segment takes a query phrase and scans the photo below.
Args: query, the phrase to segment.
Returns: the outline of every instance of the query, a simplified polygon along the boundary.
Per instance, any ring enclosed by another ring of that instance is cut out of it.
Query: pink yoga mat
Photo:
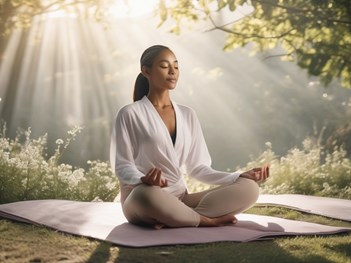
[[[351,222],[351,200],[340,199],[336,198],[323,197],[302,195],[292,194],[284,194],[280,195],[260,195],[257,204],[260,205],[281,206],[301,211],[308,213],[320,215],[332,218]]]
[[[111,242],[119,245],[135,247],[142,247],[164,245],[206,243],[220,241],[229,241],[246,242],[269,237],[293,235],[316,235],[333,234],[342,232],[351,231],[351,228],[328,226],[306,222],[289,220],[273,217],[245,214],[241,214],[237,216],[239,221],[236,225],[230,226],[211,228],[184,228],[155,230],[150,228],[144,228],[132,225],[127,222],[123,215],[120,203],[104,202],[81,202],[62,200],[38,200],[34,201],[26,201],[0,205],[0,216],[14,220],[22,221],[35,224],[43,225],[68,233],[94,238]]]

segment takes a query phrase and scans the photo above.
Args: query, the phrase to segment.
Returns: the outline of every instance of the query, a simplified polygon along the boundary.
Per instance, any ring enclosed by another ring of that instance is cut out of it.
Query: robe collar
[[[167,136],[168,142],[170,145],[171,153],[179,161],[179,155],[182,151],[181,147],[182,143],[181,143],[184,138],[183,130],[182,125],[183,121],[181,112],[178,105],[172,100],[171,99],[171,103],[175,112],[176,122],[176,140],[174,146],[171,137],[167,128],[161,117],[151,102],[147,97],[148,96],[144,96],[141,100],[152,114],[157,115],[158,122],[162,124],[164,132]]]

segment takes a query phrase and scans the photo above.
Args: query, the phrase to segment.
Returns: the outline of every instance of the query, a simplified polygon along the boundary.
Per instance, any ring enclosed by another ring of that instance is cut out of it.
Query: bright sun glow
[[[160,0],[129,0],[125,1],[121,0],[115,0],[115,3],[111,6],[110,11],[110,15],[120,18],[131,17],[137,17],[145,15],[151,13],[155,8],[159,1]]]
[[[131,18],[140,17],[152,13],[155,9],[159,2],[159,0],[109,0],[105,2],[106,6],[106,15],[110,17],[121,18]],[[80,13],[82,6],[68,6],[63,9],[58,4],[51,6],[50,10],[46,13],[40,17],[44,20],[50,18],[58,18],[67,17],[76,18],[78,13]]]

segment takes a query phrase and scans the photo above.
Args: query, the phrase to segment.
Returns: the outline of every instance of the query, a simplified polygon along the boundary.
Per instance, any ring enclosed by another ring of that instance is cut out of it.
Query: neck
[[[166,93],[166,91],[162,93],[159,93],[149,92],[148,96],[147,96],[151,103],[156,107],[164,108],[172,105],[171,102],[168,90]]]

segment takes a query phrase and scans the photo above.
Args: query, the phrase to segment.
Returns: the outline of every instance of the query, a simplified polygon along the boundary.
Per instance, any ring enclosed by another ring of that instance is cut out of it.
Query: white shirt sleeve
[[[200,123],[194,111],[192,115],[191,126],[191,146],[189,154],[186,165],[187,173],[192,177],[196,179],[205,183],[217,185],[231,184],[231,183],[235,182],[242,172],[238,171],[231,173],[219,171],[215,170],[211,168],[211,163],[212,161],[204,138],[201,127]]]
[[[117,116],[112,133],[110,150],[111,166],[117,176],[124,184],[133,185],[141,183],[140,178],[144,176],[144,174],[138,170],[134,162],[133,151],[133,144],[131,136],[133,128],[131,124],[131,118],[129,118],[127,111],[120,110]]]

